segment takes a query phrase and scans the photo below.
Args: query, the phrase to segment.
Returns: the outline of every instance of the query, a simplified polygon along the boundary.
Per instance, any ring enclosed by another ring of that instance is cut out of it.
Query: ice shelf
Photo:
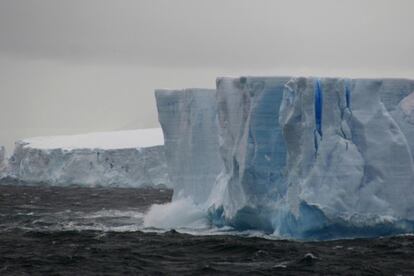
[[[138,187],[148,185],[156,185],[163,184],[169,186],[163,143],[162,129],[144,129],[135,130],[63,136],[29,138],[16,142],[15,150],[9,161],[8,175],[21,181],[35,183],[41,182],[52,185],[64,185],[103,186]]]

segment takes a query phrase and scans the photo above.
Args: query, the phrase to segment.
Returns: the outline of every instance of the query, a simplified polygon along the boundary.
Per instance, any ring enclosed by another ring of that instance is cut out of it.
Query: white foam
[[[150,209],[144,218],[144,227],[152,227],[164,229],[176,229],[183,228],[200,229],[204,229],[209,228],[208,221],[205,210],[204,210],[194,203],[192,199],[188,198],[182,198],[177,200],[170,203],[164,204],[159,205],[159,204],[152,205]]]
[[[134,219],[143,219],[145,215],[141,212],[133,210],[111,210],[113,209],[106,210],[105,209],[91,213],[88,213],[82,217],[86,219],[107,218],[122,218],[124,217]]]

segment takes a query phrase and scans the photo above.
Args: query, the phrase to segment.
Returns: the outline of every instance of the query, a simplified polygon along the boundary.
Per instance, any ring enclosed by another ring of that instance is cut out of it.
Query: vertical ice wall
[[[395,221],[414,220],[412,199],[414,195],[414,172],[412,143],[414,139],[412,122],[413,106],[412,81],[398,80],[357,80],[301,78],[278,78],[243,77],[234,79],[219,78],[217,82],[217,93],[221,144],[220,148],[226,168],[215,188],[223,191],[221,200],[215,200],[212,219],[220,224],[227,223],[239,229],[256,228],[294,237],[323,237],[343,235],[347,233],[383,233],[384,229],[404,232],[412,226],[392,224],[385,227],[383,219],[390,218]]]
[[[155,94],[158,108],[159,120],[163,130],[165,139],[165,149],[168,166],[168,171],[170,179],[174,186],[174,199],[190,196],[195,203],[199,204],[205,202],[209,196],[217,177],[223,166],[223,163],[218,150],[217,117],[216,98],[215,100],[216,91],[208,89],[186,89],[184,90],[156,90]]]
[[[294,238],[326,238],[372,236],[414,231],[414,141],[414,81],[393,79],[361,79],[266,77],[241,77],[237,78],[218,78],[216,101],[213,92],[203,93],[192,90],[178,91],[157,91],[157,99],[160,121],[164,129],[169,172],[172,181],[177,188],[175,198],[186,197],[192,198],[197,206],[197,218],[201,217],[200,210],[204,210],[211,223],[216,226],[229,225],[239,229],[258,229]],[[216,112],[218,121],[218,131],[216,123]]]
[[[20,181],[34,183],[45,183],[49,185],[62,186],[75,185],[88,186],[92,187],[97,186],[136,187],[162,185],[170,186],[168,180],[166,164],[163,146],[158,146],[143,148],[117,149],[101,150],[103,149],[75,149],[71,150],[53,149],[44,149],[32,148],[24,144],[17,142],[14,153],[9,162],[10,166],[9,172],[10,176]]]
[[[211,210],[213,220],[231,218],[230,224],[238,228],[253,228],[270,229],[271,227],[267,210],[285,195],[287,188],[285,178],[286,156],[286,147],[279,121],[279,110],[282,102],[284,86],[289,79],[284,77],[276,78],[259,78],[244,77],[240,78],[217,78],[217,100],[220,130],[220,149],[225,165],[225,169],[221,175],[216,188],[221,192],[213,192],[216,196],[211,200],[216,208]]]
[[[310,149],[310,134],[313,129],[314,113],[311,108],[315,105],[310,97],[318,89],[313,78],[298,78],[290,81],[285,92],[289,99],[280,113],[300,115],[301,121],[292,121],[288,115],[282,123],[288,148],[295,147],[295,152],[289,150],[288,183],[292,190],[292,194],[297,194],[297,199],[288,201],[297,223],[287,224],[283,231],[296,236],[305,236],[316,229],[326,227],[329,223],[340,224],[346,228],[352,225],[365,224],[374,220],[378,221],[386,217],[392,217],[396,219],[413,219],[414,214],[411,199],[414,194],[414,169],[411,149],[408,142],[410,139],[399,126],[399,122],[391,115],[391,111],[398,108],[398,102],[408,94],[409,89],[402,91],[389,84],[391,80],[362,80],[322,79],[321,88],[324,98],[322,127],[323,137],[319,142],[317,156]],[[307,224],[305,216],[301,214],[301,207],[303,214],[310,216],[309,209],[313,209],[313,215],[321,211],[324,218],[317,224]]]
[[[388,79],[384,80],[380,90],[381,96],[382,101],[387,109],[390,113],[399,126],[401,130],[407,138],[407,142],[411,148],[411,152],[414,156],[414,139],[411,137],[414,137],[414,81],[401,79]]]
[[[162,129],[145,129],[143,130],[135,130],[63,136],[30,138],[18,141],[17,140],[13,154],[8,161],[8,176],[14,178],[19,181],[33,183],[44,183],[50,185],[65,186],[70,185],[135,187],[161,185],[171,186],[168,181],[166,160],[164,151]]]

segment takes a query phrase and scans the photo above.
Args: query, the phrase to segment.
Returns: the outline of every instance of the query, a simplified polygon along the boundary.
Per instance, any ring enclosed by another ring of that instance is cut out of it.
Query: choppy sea
[[[55,187],[36,185],[18,185],[6,182],[0,183],[0,275],[232,275],[414,275],[414,236],[409,235],[368,239],[354,239],[317,242],[302,242],[277,239],[255,233],[236,233],[230,229],[218,231],[213,230],[205,231],[187,229],[167,230],[144,227],[143,221],[146,213],[152,204],[168,203],[171,199],[172,191],[164,188],[111,188]]]

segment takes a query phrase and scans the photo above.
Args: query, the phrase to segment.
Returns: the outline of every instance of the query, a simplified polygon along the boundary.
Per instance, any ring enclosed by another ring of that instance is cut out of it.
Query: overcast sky
[[[217,75],[313,75],[326,76],[403,77],[414,78],[414,1],[408,0],[172,0],[0,0],[0,145],[7,145],[9,152],[15,139],[34,136],[149,127],[158,126],[153,92],[155,88],[213,87]]]

